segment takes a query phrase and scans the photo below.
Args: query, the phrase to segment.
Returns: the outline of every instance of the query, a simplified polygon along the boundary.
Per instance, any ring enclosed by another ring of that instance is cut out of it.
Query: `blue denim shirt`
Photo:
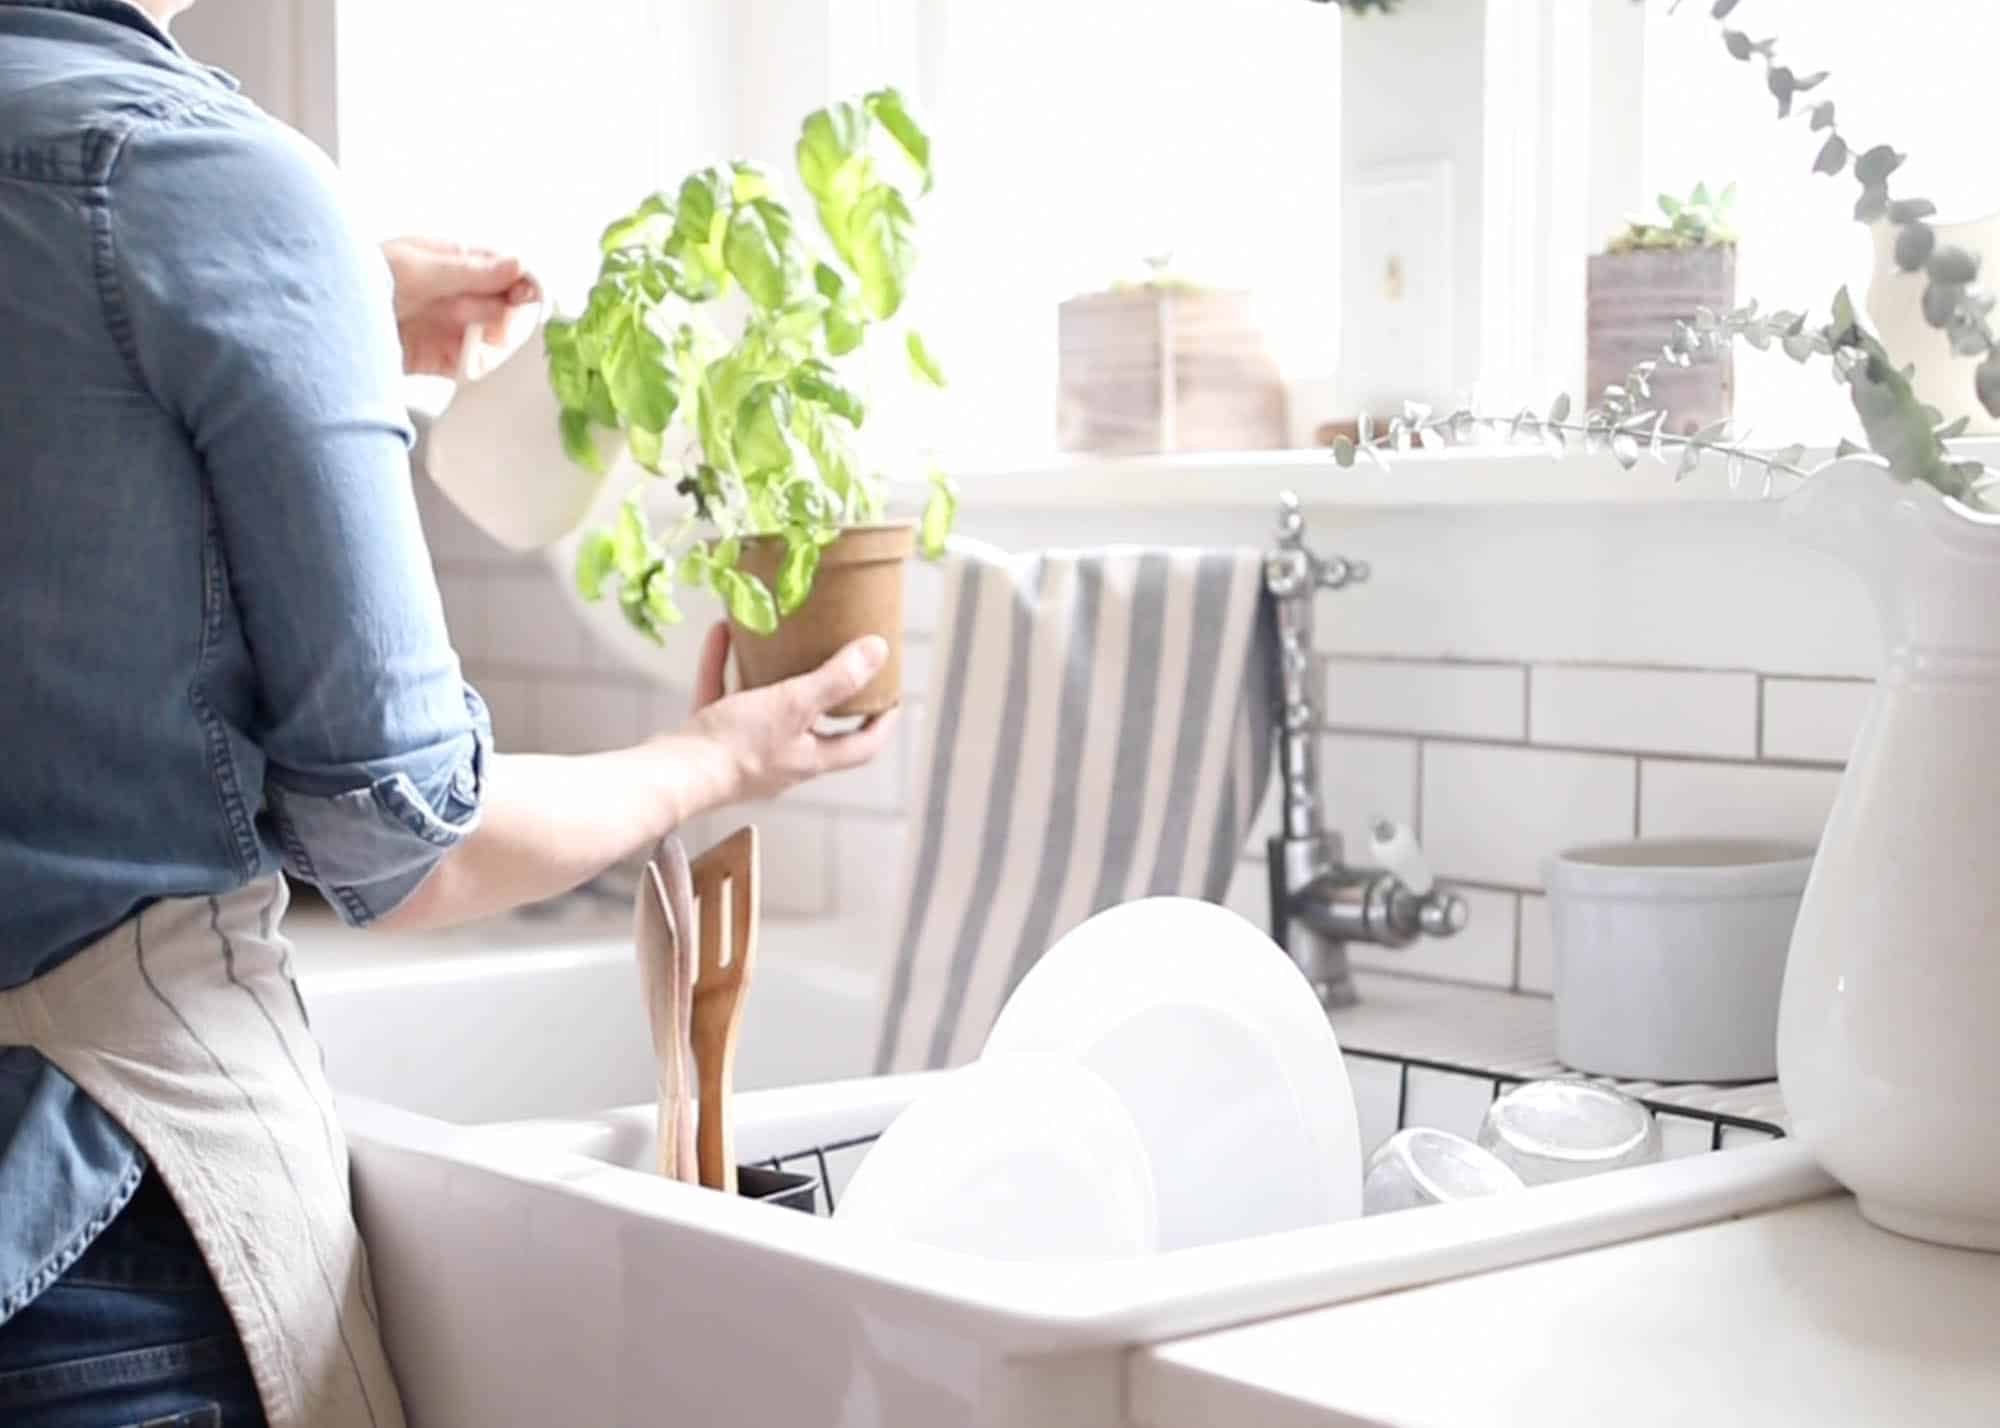
[[[192,61],[140,10],[119,0],[0,0],[0,793],[0,989],[30,981],[159,898],[222,893],[281,868],[320,887],[347,921],[363,924],[395,907],[475,821],[491,727],[450,646],[414,504],[389,275],[380,252],[349,224],[327,159],[237,94],[233,81]],[[0,1322],[72,1263],[138,1184],[144,1157],[123,1130],[39,1055],[0,1047]]]

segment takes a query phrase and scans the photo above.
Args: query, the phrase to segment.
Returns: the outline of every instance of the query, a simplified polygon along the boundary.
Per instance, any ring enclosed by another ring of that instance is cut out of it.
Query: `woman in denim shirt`
[[[888,724],[835,739],[813,733],[821,713],[863,685],[884,657],[879,640],[856,644],[814,675],[770,690],[722,698],[727,632],[710,634],[689,725],[619,752],[563,759],[492,753],[488,719],[451,650],[411,494],[402,370],[451,370],[466,329],[535,294],[515,263],[407,244],[378,251],[351,227],[326,160],[178,49],[163,27],[185,0],[0,0],[0,812],[0,1421],[15,1427],[269,1422],[327,1428],[401,1423],[347,1196],[345,1152],[286,971],[280,869],[316,885],[349,923],[414,928],[474,919],[564,891],[656,840],[692,814],[872,758]]]

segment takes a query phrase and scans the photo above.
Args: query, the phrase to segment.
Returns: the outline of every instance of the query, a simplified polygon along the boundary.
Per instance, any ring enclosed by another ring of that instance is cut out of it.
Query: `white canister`
[[[1549,860],[1544,869],[1553,923],[1557,1055],[1566,1065],[1587,1073],[1636,1080],[1723,1082],[1768,1080],[1776,1076],[1776,1028],[1787,950],[1814,855],[1808,847],[1777,842],[1712,839],[1639,841],[1574,849]]]

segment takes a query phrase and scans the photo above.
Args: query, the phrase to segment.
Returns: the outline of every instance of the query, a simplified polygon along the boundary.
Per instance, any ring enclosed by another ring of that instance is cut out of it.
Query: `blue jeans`
[[[9,1428],[262,1428],[265,1422],[243,1352],[220,1295],[176,1206],[151,1171],[130,1203],[66,1274],[0,1328],[0,1423]]]

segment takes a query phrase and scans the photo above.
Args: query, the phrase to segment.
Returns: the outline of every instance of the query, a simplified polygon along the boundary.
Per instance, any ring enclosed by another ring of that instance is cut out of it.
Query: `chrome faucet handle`
[[[1371,852],[1377,863],[1399,885],[1391,895],[1390,921],[1407,935],[1450,936],[1462,931],[1469,921],[1469,908],[1462,897],[1438,886],[1421,846],[1409,828],[1391,819],[1377,818],[1371,822]]]

